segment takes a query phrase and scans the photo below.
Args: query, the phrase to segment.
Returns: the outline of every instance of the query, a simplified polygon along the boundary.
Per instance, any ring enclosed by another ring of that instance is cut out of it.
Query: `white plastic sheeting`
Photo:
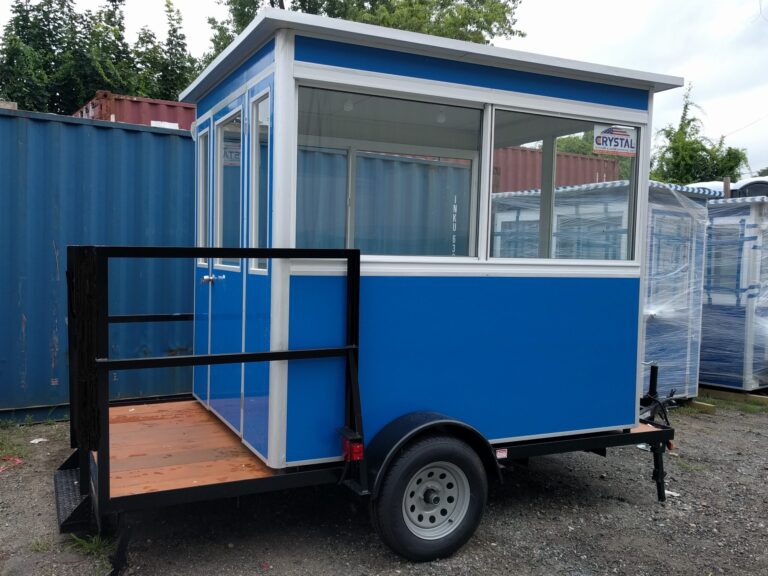
[[[709,202],[709,232],[704,293],[701,365],[701,383],[744,390],[752,390],[768,386],[768,243],[768,197],[744,197]]]
[[[644,316],[645,322],[645,353],[644,390],[648,391],[650,374],[649,363],[659,365],[658,386],[658,397],[688,398],[697,396],[698,392],[702,299],[707,221],[707,207],[695,189],[678,191],[664,184],[652,182],[649,191],[648,229],[646,259]]]

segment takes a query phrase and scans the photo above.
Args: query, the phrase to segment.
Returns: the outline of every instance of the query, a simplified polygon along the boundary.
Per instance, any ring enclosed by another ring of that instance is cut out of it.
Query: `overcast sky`
[[[693,99],[702,108],[696,112],[704,123],[704,134],[714,139],[724,134],[728,145],[747,149],[752,171],[768,167],[768,0],[633,0],[523,0],[517,15],[519,28],[528,33],[526,38],[498,39],[494,45],[592,62],[680,76],[693,84]],[[213,0],[174,0],[182,12],[189,48],[196,57],[209,49],[210,30],[206,20],[208,16],[224,17],[226,11]],[[127,0],[125,14],[129,42],[133,41],[140,26],[149,25],[160,37],[164,35],[165,25],[162,0]],[[658,94],[655,102],[654,131],[679,119],[683,89]],[[9,15],[11,0],[0,0],[0,25],[4,25]],[[101,0],[75,0],[79,10],[97,8]]]

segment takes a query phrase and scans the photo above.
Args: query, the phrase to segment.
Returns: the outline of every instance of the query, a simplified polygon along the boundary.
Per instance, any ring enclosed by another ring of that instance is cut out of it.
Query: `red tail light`
[[[363,459],[364,451],[363,443],[359,441],[352,441],[347,438],[343,438],[343,450],[345,461],[359,461]]]

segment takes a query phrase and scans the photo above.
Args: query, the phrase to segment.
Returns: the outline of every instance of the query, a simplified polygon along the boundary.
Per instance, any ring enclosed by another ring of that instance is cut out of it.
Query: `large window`
[[[242,133],[241,112],[237,111],[217,126],[216,155],[217,177],[215,192],[214,221],[214,247],[236,248],[240,246],[240,219],[241,157]],[[220,264],[235,266],[239,265],[239,259],[224,258],[216,261]]]
[[[588,121],[497,110],[494,117],[491,211],[491,256],[505,258],[550,258],[608,260],[625,260],[631,258],[636,182],[636,144],[639,130],[630,127],[603,125]]]
[[[296,247],[329,248],[356,247],[366,254],[395,255],[465,256],[477,254],[478,174],[482,117],[482,110],[304,87],[299,90],[299,130]]]

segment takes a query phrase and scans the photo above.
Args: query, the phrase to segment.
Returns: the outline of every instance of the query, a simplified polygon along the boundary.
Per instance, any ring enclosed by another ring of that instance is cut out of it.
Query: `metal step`
[[[61,533],[84,531],[90,528],[92,515],[90,495],[81,495],[79,481],[80,476],[79,468],[65,468],[56,470],[54,477],[55,496],[59,528]]]

